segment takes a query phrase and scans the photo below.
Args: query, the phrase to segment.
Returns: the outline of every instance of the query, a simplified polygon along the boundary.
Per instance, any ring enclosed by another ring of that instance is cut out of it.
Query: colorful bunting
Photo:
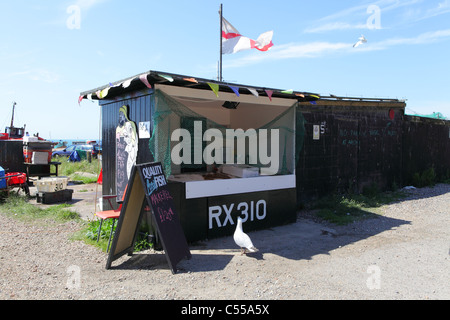
[[[268,96],[270,101],[272,101],[272,97],[273,91],[272,90],[268,90],[266,89],[265,91]]]
[[[148,82],[147,78],[147,74],[143,74],[139,76],[139,78],[148,88],[152,89],[152,87],[150,83]]]
[[[198,82],[195,78],[183,78],[183,80],[195,83],[199,83]]]
[[[124,88],[128,88],[135,79],[139,78],[141,82],[145,84],[148,89],[153,89],[152,85],[148,82],[148,74],[141,74],[140,76],[126,80],[119,84],[114,85],[113,83],[109,83],[109,87],[105,88],[106,89],[96,91],[95,93],[98,99],[104,99],[109,93],[109,89],[120,86]],[[201,81],[203,83],[207,83],[216,96],[219,97],[220,85],[216,83],[211,82]],[[278,91],[279,93],[288,94],[293,94],[298,97],[305,99],[305,94],[299,93],[294,93],[293,89],[287,89],[289,90]],[[236,95],[238,97],[240,97],[240,92],[239,92],[241,88],[237,86],[227,85]],[[174,82],[174,78],[171,76],[163,74],[156,74],[160,77],[170,82]],[[252,94],[256,97],[259,97],[259,93],[257,89],[253,88],[243,87],[246,89]],[[273,101],[272,97],[273,97],[274,90],[264,89],[264,91],[271,102]],[[89,95],[79,97],[78,101],[79,105],[82,101],[82,100],[87,98],[92,101],[92,97],[93,93],[87,94]],[[197,84],[200,82],[198,80],[192,77],[188,78],[184,78],[180,77],[182,79],[189,82]],[[308,94],[308,98],[311,98],[315,100],[319,100],[320,96],[312,94]],[[310,101],[311,104],[316,104],[315,101]]]
[[[157,75],[169,81],[170,82],[174,82],[174,80],[171,76],[160,74]]]
[[[122,83],[122,87],[124,88],[128,88],[129,87],[131,83],[134,79],[129,79],[127,80]]]
[[[219,89],[219,85],[217,84],[212,83],[208,82],[207,83],[215,94],[217,98],[218,97],[219,97],[218,93]]]
[[[106,88],[101,91],[100,90],[100,94],[99,98],[102,99],[106,97],[108,95],[110,87]]]
[[[228,85],[228,86],[239,98],[240,94],[239,91],[239,87],[232,86]]]
[[[247,88],[249,92],[250,91],[254,96],[259,97],[259,94],[256,89],[251,88]]]

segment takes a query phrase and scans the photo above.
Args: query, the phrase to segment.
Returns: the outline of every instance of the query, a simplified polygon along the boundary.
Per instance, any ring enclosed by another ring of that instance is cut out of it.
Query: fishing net
[[[177,173],[206,171],[211,161],[207,159],[207,154],[212,158],[216,167],[224,163],[229,164],[241,164],[261,168],[261,172],[268,169],[269,174],[293,174],[304,139],[304,119],[301,113],[296,114],[297,103],[284,111],[268,123],[258,128],[244,130],[236,128],[229,128],[214,121],[192,110],[181,102],[159,90],[155,90],[152,103],[155,107],[155,112],[153,116],[153,132],[149,143],[149,147],[155,160],[162,163],[167,177]],[[183,129],[183,133],[189,133],[190,140],[184,146],[190,145],[190,150],[181,147],[181,143],[187,142],[175,132],[175,138],[171,137],[177,129]],[[172,158],[172,153],[180,156],[185,160],[180,164]]]

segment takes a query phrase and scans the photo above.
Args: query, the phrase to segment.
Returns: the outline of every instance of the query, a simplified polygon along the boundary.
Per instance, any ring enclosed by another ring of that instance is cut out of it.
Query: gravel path
[[[431,188],[411,190],[407,199],[382,208],[384,215],[378,218],[357,222],[346,226],[336,226],[306,218],[300,213],[297,223],[249,234],[261,253],[254,256],[241,256],[231,237],[217,239],[191,246],[192,260],[179,262],[179,273],[173,276],[162,252],[147,251],[121,258],[113,263],[113,269],[105,270],[107,255],[96,248],[68,239],[80,227],[75,221],[63,224],[49,223],[45,225],[22,223],[0,213],[0,299],[7,300],[24,299],[28,300],[43,299],[69,300],[74,299],[231,299],[425,299],[450,299],[450,184],[441,184]]]

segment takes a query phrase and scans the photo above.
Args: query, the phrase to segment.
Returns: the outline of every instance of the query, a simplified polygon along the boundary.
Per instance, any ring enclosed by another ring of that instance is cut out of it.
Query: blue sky
[[[213,79],[217,78],[217,64],[219,57],[219,5],[224,4],[224,17],[245,36],[255,39],[263,32],[274,30],[273,48],[265,53],[253,50],[223,56],[223,76],[225,81],[253,85],[344,96],[375,97],[407,99],[407,113],[430,114],[437,111],[450,118],[450,0],[389,0],[369,1],[355,0],[343,1],[321,0],[317,1],[229,0],[169,0],[163,1],[75,0],[57,1],[17,0],[2,1],[0,12],[0,80],[1,130],[10,123],[12,102],[16,100],[15,126],[27,125],[27,130],[49,139],[91,139],[99,137],[100,111],[98,104],[85,100],[78,106],[79,93],[150,70],[155,70]],[[368,42],[356,48],[352,47],[363,34]]]

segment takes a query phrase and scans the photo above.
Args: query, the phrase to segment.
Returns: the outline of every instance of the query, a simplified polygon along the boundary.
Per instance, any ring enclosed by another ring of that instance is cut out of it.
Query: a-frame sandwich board
[[[112,262],[125,254],[132,254],[142,218],[142,207],[145,200],[152,209],[152,213],[153,219],[156,223],[155,228],[159,235],[169,266],[174,274],[177,272],[176,266],[183,258],[190,259],[191,255],[180,221],[178,214],[175,209],[173,198],[168,189],[167,182],[161,163],[158,162],[154,163],[147,163],[133,166],[117,227],[112,243],[107,262],[106,269],[111,268]]]

